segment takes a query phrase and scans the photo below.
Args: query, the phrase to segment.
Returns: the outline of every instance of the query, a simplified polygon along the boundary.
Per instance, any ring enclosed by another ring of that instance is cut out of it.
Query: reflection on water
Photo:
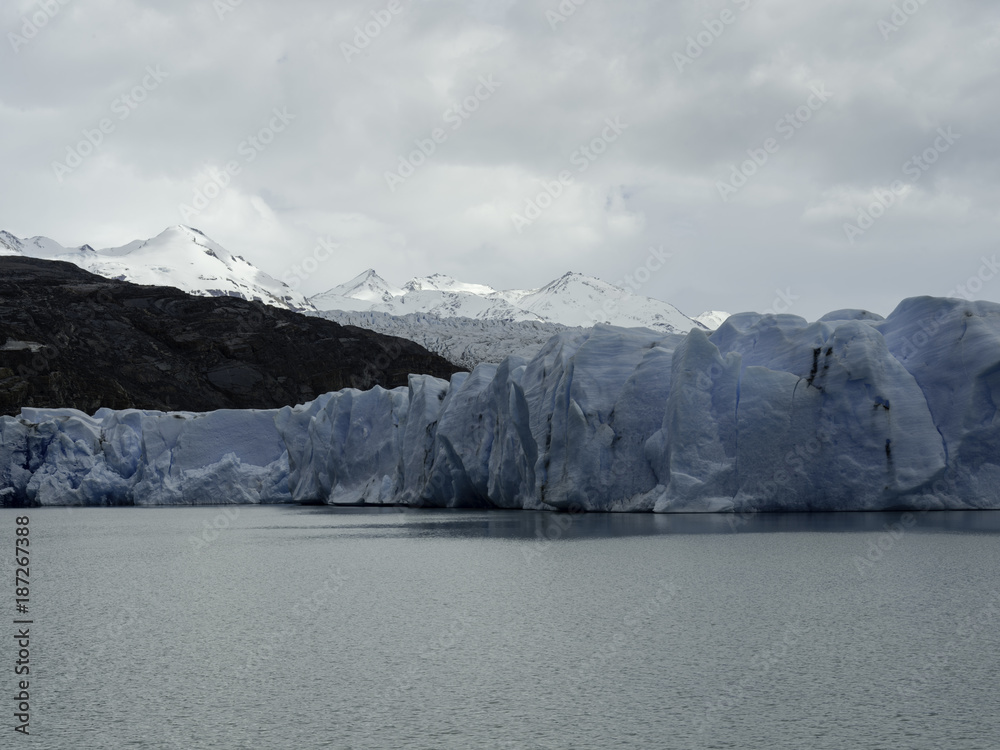
[[[319,527],[339,530],[346,536],[373,537],[418,537],[492,538],[520,540],[542,537],[550,541],[680,534],[746,534],[792,532],[859,533],[881,532],[902,523],[908,531],[923,533],[938,532],[1000,534],[1000,511],[881,512],[819,513],[693,514],[636,514],[602,513],[576,514],[526,511],[475,511],[461,510],[308,506],[288,511],[312,517],[311,530]]]

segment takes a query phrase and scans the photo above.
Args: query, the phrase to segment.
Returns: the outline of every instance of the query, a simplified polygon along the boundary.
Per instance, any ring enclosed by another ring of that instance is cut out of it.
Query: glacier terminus
[[[334,391],[305,404],[273,410],[223,410],[206,413],[100,410],[91,416],[70,409],[23,409],[19,416],[0,419],[0,501],[7,505],[159,505],[205,503],[309,503],[583,511],[724,512],[1000,508],[1000,304],[919,296],[905,300],[886,318],[859,310],[838,310],[813,323],[793,315],[736,314],[713,332],[693,327],[688,334],[604,325],[558,332],[530,359],[513,356],[444,379],[412,374],[406,388]]]

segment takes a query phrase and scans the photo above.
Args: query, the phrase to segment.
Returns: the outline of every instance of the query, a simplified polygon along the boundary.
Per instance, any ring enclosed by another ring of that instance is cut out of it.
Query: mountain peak
[[[312,298],[316,300],[324,300],[354,309],[357,305],[353,302],[349,302],[345,300],[354,300],[366,303],[375,303],[381,301],[389,301],[394,297],[403,295],[403,290],[391,285],[373,269],[369,268],[351,279]]]
[[[185,224],[175,224],[165,229],[161,234],[172,233],[194,233],[203,237],[208,237],[200,230]]]
[[[23,254],[23,245],[20,239],[6,231],[0,230],[0,254],[8,255],[11,254]]]
[[[294,310],[310,309],[304,297],[243,259],[239,260],[199,230],[180,223],[167,228],[151,239],[133,241],[123,246],[96,250],[89,243],[76,248],[67,248],[46,237],[38,237],[22,240],[8,233],[0,232],[0,255],[21,254],[31,258],[67,261],[98,275],[140,284],[175,287],[189,293],[202,296],[233,296]]]
[[[701,326],[668,303],[635,294],[629,290],[579,272],[569,271],[538,289],[498,291],[487,285],[461,282],[441,272],[411,279],[400,289],[392,289],[370,269],[357,277],[309,300],[321,311],[367,312],[392,315],[420,314],[445,319],[467,319],[505,321],[527,321],[589,327],[601,322],[626,327],[645,327],[664,332],[685,331]]]
[[[166,228],[152,239],[169,238],[175,237],[181,240],[181,238],[200,242],[205,241],[212,242],[212,240],[200,230],[183,224],[177,224]]]
[[[408,292],[427,291],[432,291],[456,293],[466,293],[481,296],[497,293],[494,288],[486,285],[462,282],[446,274],[435,273],[428,276],[415,278],[404,284],[403,290]]]
[[[692,318],[706,328],[713,331],[717,329],[730,317],[730,313],[721,311],[709,310],[698,315]]]

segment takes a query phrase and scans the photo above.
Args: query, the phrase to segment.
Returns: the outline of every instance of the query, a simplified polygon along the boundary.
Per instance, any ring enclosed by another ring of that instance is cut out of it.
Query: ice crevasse
[[[330,392],[307,404],[275,410],[218,411],[203,414],[103,409],[91,416],[67,409],[24,409],[18,418],[0,418],[0,502],[43,505],[180,504],[305,502],[441,507],[680,512],[719,512],[1000,508],[1000,304],[923,297],[904,300],[888,318],[854,310],[837,311],[811,323],[795,315],[736,314],[712,334],[697,329],[685,335],[603,326],[559,333],[530,361],[514,357],[442,380],[414,374],[405,388]]]

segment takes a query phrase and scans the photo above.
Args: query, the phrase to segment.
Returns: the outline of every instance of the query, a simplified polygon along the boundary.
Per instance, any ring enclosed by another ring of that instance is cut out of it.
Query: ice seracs
[[[101,409],[91,417],[73,409],[24,409],[18,419],[0,418],[0,486],[13,491],[12,495],[37,505],[159,505],[282,502],[291,500],[287,484],[288,460],[271,411],[221,410],[203,414]]]
[[[686,334],[609,326],[561,330],[529,360],[513,357],[444,379],[411,375],[407,388],[330,392],[309,403],[277,410],[196,414],[101,410],[92,416],[66,410],[25,409],[19,418],[0,419],[0,501],[51,504],[275,502],[620,511],[699,512],[817,511],[1000,508],[1000,304],[929,298],[905,299],[886,320],[865,311],[837,311],[814,323],[792,315],[733,314],[713,334],[697,328]]]

